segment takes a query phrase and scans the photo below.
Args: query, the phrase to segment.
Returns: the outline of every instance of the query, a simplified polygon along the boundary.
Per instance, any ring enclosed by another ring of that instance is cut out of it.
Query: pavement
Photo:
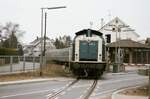
[[[57,77],[53,78],[42,78],[30,79],[24,80],[10,81],[4,82],[0,82],[0,86],[7,85],[19,84],[30,83],[40,82],[49,81],[66,81],[66,79],[69,81],[73,80],[73,78]]]
[[[131,89],[135,87],[128,87],[130,88],[126,88],[119,90],[115,91],[112,95],[111,99],[148,99],[148,97],[140,96],[134,96],[124,95],[118,94],[118,93],[127,89]],[[142,66],[141,67],[135,66],[126,66],[126,71],[129,72],[133,71],[135,72],[139,71],[137,70],[141,68],[146,68]],[[120,74],[125,74],[123,72],[121,73],[117,73]],[[112,74],[116,75],[113,73],[112,73]],[[138,87],[140,86],[135,86]]]
[[[130,90],[130,89],[139,87],[141,86],[134,86],[136,87],[131,87],[122,89],[117,91],[112,94],[112,98],[110,99],[148,99],[148,95],[147,97],[145,96],[136,96],[130,95],[118,94],[121,92],[126,90]]]
[[[0,82],[0,86],[7,85],[19,84],[30,83],[40,82],[49,81],[66,81],[67,78],[68,82],[70,79],[70,81],[75,79],[71,78],[59,77],[54,77],[56,78],[39,78],[35,79],[21,80],[14,81]],[[121,96],[119,94],[119,98],[118,97],[114,97],[116,96],[118,91],[114,93],[113,92],[112,99],[148,99],[146,96],[146,98],[142,98],[138,96],[130,98],[131,97],[127,97]],[[129,74],[131,72],[132,74],[132,72],[137,70],[139,68],[137,67],[127,67],[126,70],[128,71]],[[128,72],[121,72],[122,73],[110,73],[110,75],[124,75],[124,74]]]

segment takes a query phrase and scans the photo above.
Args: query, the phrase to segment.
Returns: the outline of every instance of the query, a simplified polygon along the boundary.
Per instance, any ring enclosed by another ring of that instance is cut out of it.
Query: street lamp
[[[66,8],[66,6],[61,6],[57,7],[45,7],[41,8],[41,49],[40,62],[40,76],[42,76],[42,72],[43,58],[43,53],[45,56],[45,44],[44,47],[44,54],[43,51],[43,22],[44,24],[43,19],[43,14],[44,10],[48,10],[57,9]],[[45,31],[44,36],[44,40],[46,36],[46,21],[47,13],[45,13],[45,29],[44,33]]]

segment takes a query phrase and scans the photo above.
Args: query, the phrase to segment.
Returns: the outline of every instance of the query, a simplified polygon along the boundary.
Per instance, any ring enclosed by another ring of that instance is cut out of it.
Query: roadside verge
[[[119,93],[127,90],[131,90],[131,89],[140,87],[142,86],[135,86],[137,87],[133,87],[122,89],[117,91],[112,94],[112,99],[148,99],[148,96],[137,96],[129,95],[121,94]]]

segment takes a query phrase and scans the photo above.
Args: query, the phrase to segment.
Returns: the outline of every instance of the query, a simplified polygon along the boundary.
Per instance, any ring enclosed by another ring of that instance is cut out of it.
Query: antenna
[[[101,18],[101,29],[103,27],[104,23],[104,18]]]
[[[90,29],[92,29],[93,23],[91,20],[89,24],[90,24]]]

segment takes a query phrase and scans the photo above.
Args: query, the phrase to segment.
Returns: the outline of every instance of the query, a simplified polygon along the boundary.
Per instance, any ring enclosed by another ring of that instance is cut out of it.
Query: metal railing
[[[40,65],[40,57],[33,57],[19,56],[0,56],[0,74],[6,73],[19,72],[32,71],[38,69]]]

